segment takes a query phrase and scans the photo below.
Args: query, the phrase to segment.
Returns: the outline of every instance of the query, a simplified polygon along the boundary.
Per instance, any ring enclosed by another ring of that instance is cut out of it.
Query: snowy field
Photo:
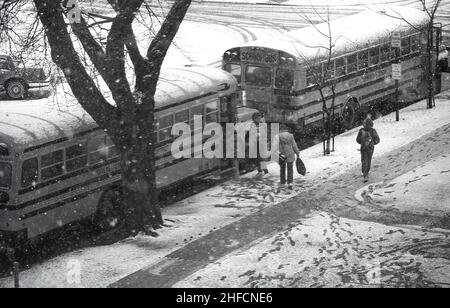
[[[163,214],[170,227],[162,230],[158,238],[143,236],[128,239],[109,246],[87,248],[62,255],[38,265],[21,273],[21,284],[25,287],[105,287],[116,281],[141,269],[156,263],[167,255],[191,242],[257,211],[277,204],[294,196],[289,193],[277,193],[278,169],[277,164],[272,164],[270,168],[271,176],[262,180],[254,180],[251,174],[236,182],[228,182],[177,203],[165,209]],[[437,108],[427,111],[425,102],[420,102],[401,111],[402,122],[396,123],[393,114],[377,120],[375,124],[382,138],[382,143],[377,149],[375,157],[383,155],[412,142],[445,125],[450,123],[450,99],[437,99]],[[318,145],[303,151],[301,156],[307,165],[309,172],[306,178],[296,179],[296,194],[333,178],[359,165],[360,156],[355,141],[358,128],[339,136],[336,140],[336,152],[329,157],[322,157],[322,145]],[[69,284],[67,279],[68,267],[74,260],[82,265],[82,280],[80,285]],[[0,287],[12,287],[12,278],[0,279]]]

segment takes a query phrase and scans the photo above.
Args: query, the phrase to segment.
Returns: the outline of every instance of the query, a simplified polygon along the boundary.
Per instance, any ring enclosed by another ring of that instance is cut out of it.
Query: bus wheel
[[[7,94],[10,99],[16,100],[21,99],[25,99],[27,94],[27,86],[24,81],[20,80],[13,80],[8,82],[7,82],[6,86],[5,86]]]
[[[347,104],[343,110],[342,115],[342,120],[343,128],[349,130],[355,127],[356,124],[359,118],[359,112],[360,110],[359,105],[356,101],[352,100],[347,103]]]
[[[94,218],[94,225],[97,230],[102,233],[118,229],[124,224],[125,220],[125,213],[123,205],[123,197],[121,192],[117,189],[111,189],[104,192],[101,197],[99,201],[97,212]]]

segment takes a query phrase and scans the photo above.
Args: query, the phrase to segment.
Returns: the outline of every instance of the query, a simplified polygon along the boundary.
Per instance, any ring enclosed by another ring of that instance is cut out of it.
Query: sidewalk
[[[276,184],[279,176],[279,169],[276,164],[270,166],[271,176],[261,181],[255,181],[251,174],[237,182],[228,182],[193,196],[163,209],[163,215],[169,227],[162,229],[158,238],[140,235],[109,246],[88,247],[64,254],[36,265],[21,273],[21,286],[26,287],[106,287],[136,272],[145,277],[145,269],[154,269],[156,264],[162,266],[172,260],[165,258],[170,255],[177,257],[183,247],[189,247],[194,250],[189,254],[199,256],[193,259],[197,269],[205,266],[209,261],[208,250],[215,260],[243,245],[238,240],[243,236],[243,242],[251,243],[284,227],[291,217],[302,217],[319,209],[333,194],[336,198],[344,196],[354,207],[336,207],[336,214],[351,217],[359,207],[368,220],[382,221],[364,206],[360,208],[354,197],[357,190],[363,187],[359,173],[360,155],[355,142],[358,128],[339,136],[336,140],[336,152],[328,157],[322,157],[322,145],[314,146],[302,152],[302,157],[309,168],[307,177],[297,179],[301,201],[292,200],[282,204],[296,195],[288,193],[277,194]],[[425,102],[420,102],[401,111],[402,120],[399,124],[394,121],[395,116],[390,115],[376,121],[376,126],[382,137],[382,143],[377,148],[375,155],[375,163],[374,176],[390,173],[380,169],[381,162],[379,158],[413,143],[443,126],[450,124],[450,97],[437,99],[437,109],[425,110]],[[82,265],[82,280],[80,286],[67,283],[67,265],[75,260]],[[13,286],[12,277],[0,279],[0,289]],[[241,224],[246,231],[246,224],[251,224],[253,231],[248,234],[235,230]],[[230,232],[230,239],[217,237],[218,232]],[[406,223],[394,215],[390,218],[392,223]],[[420,216],[409,215],[411,222],[420,221]],[[385,178],[373,178],[372,183],[382,182]],[[202,252],[203,245],[209,245],[205,256]],[[175,282],[175,278],[164,283],[170,284]],[[286,211],[281,211],[280,206],[287,207]],[[220,242],[219,246],[215,247],[214,241]],[[210,238],[211,242],[200,243]],[[366,218],[360,213],[356,217]],[[297,208],[299,212],[291,212]],[[160,279],[168,279],[167,275]],[[408,165],[409,170],[414,168]]]
[[[450,287],[450,214],[448,180],[450,149],[450,125],[446,125],[392,152],[376,156],[372,181],[382,181],[384,185],[373,185],[375,189],[365,187],[356,194],[359,200],[352,197],[361,185],[360,168],[355,168],[304,193],[278,206],[280,211],[290,211],[290,220],[279,222],[284,227],[282,232],[275,232],[232,252],[220,259],[205,265],[202,269],[192,274],[185,271],[179,271],[179,282],[171,286],[188,288],[217,287],[221,288],[234,287],[381,287]],[[305,200],[315,200],[315,212],[301,213],[299,209],[305,210]],[[179,252],[178,258],[189,258],[188,254]],[[365,199],[360,199],[361,192],[366,192]],[[405,187],[411,190],[411,194],[405,192]],[[134,282],[144,282],[142,277]],[[421,191],[413,191],[416,187]]]
[[[450,213],[448,206],[445,213],[429,211],[418,213],[405,207],[402,211],[376,205],[371,202],[361,202],[354,198],[355,192],[363,186],[359,166],[357,164],[336,177],[336,170],[331,169],[328,175],[319,180],[319,184],[311,186],[299,195],[241,219],[170,254],[160,262],[135,273],[111,285],[110,287],[228,287],[244,286],[250,280],[262,280],[267,267],[274,263],[286,266],[287,258],[291,254],[297,258],[298,248],[293,252],[272,244],[280,241],[280,237],[285,239],[287,247],[299,245],[304,248],[311,246],[318,249],[301,256],[306,264],[315,263],[326,249],[315,247],[310,238],[317,238],[318,243],[332,240],[324,234],[321,238],[324,228],[334,221],[343,221],[348,225],[344,231],[353,234],[347,240],[338,235],[334,240],[338,245],[348,248],[330,251],[330,261],[348,263],[347,259],[335,261],[342,258],[341,254],[353,249],[352,239],[359,238],[358,245],[364,245],[370,254],[379,256],[385,267],[394,265],[391,259],[397,259],[415,249],[421,251],[418,255],[427,250],[438,249],[443,250],[434,256],[435,260],[427,262],[425,258],[420,258],[418,269],[409,273],[416,276],[423,273],[430,277],[429,284],[444,285],[450,282],[450,276],[445,274],[450,268],[450,264],[444,260],[450,255],[448,231],[450,224],[444,217]],[[446,124],[415,140],[400,139],[402,130],[395,136],[384,135],[385,146],[380,145],[375,156],[372,183],[382,182],[387,183],[443,155],[450,155],[450,125]],[[355,286],[359,284],[343,284],[338,275],[349,270],[350,266],[334,273],[328,280],[334,282],[333,286]],[[375,258],[368,258],[359,252],[353,260],[355,266],[363,266]],[[367,237],[371,232],[373,236],[380,236],[387,244],[376,249],[371,236]],[[404,286],[404,279],[396,278],[385,279],[388,286]],[[318,286],[316,281],[310,277],[309,283],[301,284],[296,280],[294,286]],[[251,287],[260,286],[278,287],[272,281],[278,280],[272,276],[267,285],[250,284]],[[392,144],[388,138],[399,138],[397,146],[390,151],[386,151]],[[439,281],[432,281],[436,271],[442,272]],[[376,122],[376,126],[383,126],[382,122],[390,122],[389,117]],[[411,241],[414,245],[402,248],[401,243]],[[272,261],[267,264],[260,261],[269,255]],[[331,265],[321,267],[324,273]],[[285,273],[281,268],[271,272]],[[302,236],[308,232],[309,242]],[[400,240],[395,234],[402,234],[404,238]],[[446,199],[434,199],[438,204]],[[273,260],[274,253],[277,257],[278,263]],[[330,229],[336,230],[339,223]],[[284,277],[283,282],[292,281]],[[293,285],[286,285],[278,281],[283,287]],[[357,270],[353,275],[361,275]],[[422,231],[410,231],[415,228]],[[389,123],[394,126],[399,124]]]

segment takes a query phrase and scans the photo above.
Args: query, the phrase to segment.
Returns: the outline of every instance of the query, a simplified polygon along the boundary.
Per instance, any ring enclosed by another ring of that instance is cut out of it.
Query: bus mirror
[[[3,143],[0,143],[0,156],[9,156],[9,149],[7,145]]]

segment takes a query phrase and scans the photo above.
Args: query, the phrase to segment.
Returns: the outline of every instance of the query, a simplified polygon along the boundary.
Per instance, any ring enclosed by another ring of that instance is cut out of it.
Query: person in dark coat
[[[300,155],[300,151],[298,146],[293,135],[289,132],[289,128],[285,125],[281,125],[280,130],[280,134],[276,138],[275,144],[279,144],[279,152],[280,160],[279,162],[281,170],[280,171],[280,179],[282,188],[287,183],[289,189],[293,190],[294,170],[294,165],[296,158]],[[287,172],[287,180],[286,177],[286,170]]]
[[[377,146],[380,142],[380,138],[377,132],[374,128],[374,123],[369,115],[363,122],[363,128],[359,132],[357,139],[357,143],[361,145],[361,150],[362,172],[364,177],[364,181],[366,184],[369,180],[369,173],[371,169],[371,165],[375,147],[376,144]]]

